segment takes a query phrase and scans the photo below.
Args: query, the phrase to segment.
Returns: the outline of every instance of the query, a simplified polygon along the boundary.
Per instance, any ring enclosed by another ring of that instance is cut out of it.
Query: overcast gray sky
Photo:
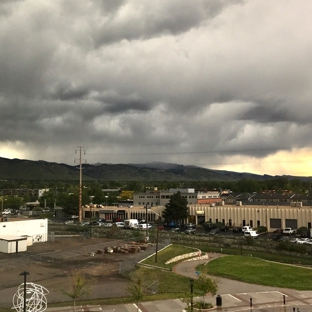
[[[235,1],[231,0],[87,0],[0,0],[0,103],[1,107],[0,138],[1,157],[51,161],[74,165],[76,146],[83,146],[87,154],[82,156],[89,163],[144,163],[157,161],[219,169],[267,174],[312,175],[312,18],[312,0]]]

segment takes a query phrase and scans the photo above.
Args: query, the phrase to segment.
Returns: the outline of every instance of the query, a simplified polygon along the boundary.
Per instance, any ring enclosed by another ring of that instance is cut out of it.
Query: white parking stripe
[[[274,291],[277,293],[282,294],[280,295],[285,295],[287,297],[289,296],[279,291]]]
[[[241,302],[241,300],[230,294],[227,295],[229,296],[236,300]]]
[[[142,310],[138,308],[139,307],[135,304],[132,305],[137,309],[137,312],[142,312]]]

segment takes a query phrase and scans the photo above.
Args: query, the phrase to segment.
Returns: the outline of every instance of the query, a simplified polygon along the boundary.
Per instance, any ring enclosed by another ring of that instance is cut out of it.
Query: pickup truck
[[[283,231],[283,234],[288,235],[295,234],[295,230],[291,228],[287,227],[289,228],[285,228]]]

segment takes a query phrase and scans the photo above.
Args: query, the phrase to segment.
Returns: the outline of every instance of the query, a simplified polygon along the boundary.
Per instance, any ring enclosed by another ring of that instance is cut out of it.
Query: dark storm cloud
[[[254,107],[250,107],[250,109],[246,110],[241,118],[243,120],[252,120],[256,122],[263,123],[286,122],[291,122],[294,118],[296,116],[292,116],[289,111],[285,110],[285,105],[282,104],[284,103],[277,103],[273,101],[268,106],[267,104],[260,101],[260,103],[257,103]]]
[[[54,99],[58,99],[63,101],[72,100],[77,100],[83,98],[89,94],[89,90],[84,86],[82,87],[75,87],[68,83],[64,84],[61,84],[57,85],[54,91],[50,96]]]
[[[118,19],[116,15],[99,27],[94,37],[95,42],[95,46],[107,45],[120,40],[129,40],[146,39],[155,37],[159,37],[163,35],[177,35],[188,31],[193,28],[199,27],[201,23],[205,23],[220,13],[227,6],[241,3],[243,1],[231,1],[227,0],[219,1],[198,1],[194,6],[194,1],[190,0],[181,1],[176,0],[170,1],[147,2],[137,1],[127,2],[130,11],[129,18],[124,20]],[[120,6],[119,9],[126,9],[125,2],[123,2],[124,6]],[[131,14],[137,8],[136,14]],[[110,15],[111,11],[109,9],[107,15]]]
[[[100,10],[101,8],[101,12],[103,15],[115,13],[119,10],[118,9],[128,1],[124,0],[92,0],[92,1],[95,6],[99,6]]]
[[[119,113],[124,113],[128,111],[140,111],[145,112],[150,110],[152,106],[148,101],[144,101],[143,99],[135,99],[130,97],[110,96],[105,96],[102,95],[94,97],[94,100],[98,101],[101,105],[102,106],[104,111],[111,114],[115,115]]]
[[[312,61],[310,2],[303,0],[300,4],[278,0],[273,2],[255,1],[124,0],[82,1],[77,0],[53,1],[24,0],[0,2],[0,131],[0,146],[4,157],[44,159],[71,163],[76,146],[84,146],[89,154],[87,162],[140,162],[161,161],[210,166],[245,164],[252,158],[264,163],[268,157],[285,153],[279,159],[296,156],[295,152],[312,146],[310,117],[312,113],[311,99]],[[266,167],[258,163],[251,170]]]
[[[112,103],[108,103],[108,105],[106,105],[105,111],[116,114],[116,113],[125,112],[129,110],[140,111],[148,111],[150,110],[150,106],[146,103],[140,102],[141,101],[137,101],[133,100],[135,101],[116,101]]]

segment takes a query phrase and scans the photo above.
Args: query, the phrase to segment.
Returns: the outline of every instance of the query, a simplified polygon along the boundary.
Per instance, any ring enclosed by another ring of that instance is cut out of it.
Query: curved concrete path
[[[294,306],[298,312],[300,307],[302,311],[311,311],[312,303],[312,291],[299,291],[292,289],[272,287],[247,283],[219,277],[211,276],[211,278],[215,280],[218,286],[218,294],[220,294],[223,300],[223,308],[227,311],[240,311],[245,310],[251,307],[250,305],[252,301],[253,311],[273,311],[294,311]],[[196,272],[196,268],[198,265],[207,263],[212,260],[225,255],[214,253],[208,253],[208,259],[201,260],[185,261],[177,264],[173,267],[173,271],[178,274],[194,279],[198,279],[198,272]],[[215,296],[207,294],[206,301],[215,304],[216,300]]]

